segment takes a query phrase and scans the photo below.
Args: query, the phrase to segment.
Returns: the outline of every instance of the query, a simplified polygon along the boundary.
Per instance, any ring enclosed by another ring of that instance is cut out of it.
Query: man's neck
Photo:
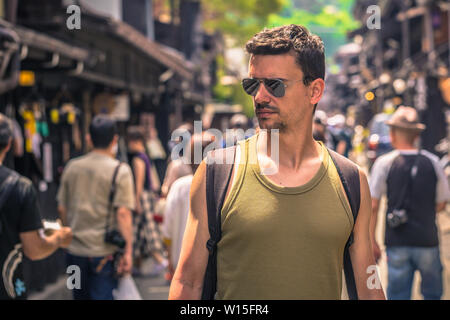
[[[320,156],[320,147],[314,140],[312,136],[312,128],[307,128],[305,129],[281,132],[278,137],[278,146],[279,164],[282,166],[291,168],[297,171],[300,167],[302,162],[306,159]],[[276,139],[271,139],[271,134],[269,130],[267,130],[267,155],[271,157],[272,143],[276,143]],[[264,147],[265,135],[260,133],[258,140],[258,155],[261,152],[265,152]],[[311,132],[311,134],[305,134],[305,132]]]
[[[114,157],[109,149],[93,149],[92,152],[97,153],[108,156],[109,157],[114,158]]]
[[[135,153],[145,153],[145,148],[143,147],[138,147],[133,150],[129,150]]]
[[[410,144],[402,143],[398,143],[400,144],[395,145],[395,149],[401,151],[410,151],[417,150],[419,149],[415,146]]]

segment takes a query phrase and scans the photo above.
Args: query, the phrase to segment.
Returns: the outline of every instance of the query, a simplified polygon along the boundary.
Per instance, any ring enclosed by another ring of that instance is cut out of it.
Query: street
[[[168,300],[169,285],[164,276],[164,272],[156,276],[134,277],[134,280],[143,300]],[[33,293],[29,296],[29,300],[72,300],[71,290],[67,289],[66,283],[67,279],[67,275],[62,275],[56,283],[48,285],[42,292],[37,292]],[[143,263],[142,269],[144,273],[151,273],[153,265],[153,261],[150,258]]]

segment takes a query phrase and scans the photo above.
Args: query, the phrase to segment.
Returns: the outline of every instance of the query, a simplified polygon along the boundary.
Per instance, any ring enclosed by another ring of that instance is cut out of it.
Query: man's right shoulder
[[[23,196],[25,196],[31,194],[29,193],[34,191],[34,187],[32,181],[28,178],[19,174],[16,171],[10,170],[13,174],[17,174],[18,175],[18,179],[15,188],[10,190],[14,192],[14,189],[18,195]]]
[[[120,167],[119,172],[121,174],[132,175],[132,170],[129,164],[125,162],[120,162],[118,160],[114,160],[117,161],[114,164],[114,169],[120,163]]]
[[[66,171],[70,169],[76,168],[82,165],[86,160],[88,154],[84,154],[86,155],[79,156],[69,160],[66,164],[64,168],[65,172]]]
[[[188,189],[189,190],[192,183],[193,177],[193,175],[187,175],[182,177],[181,177],[176,180],[175,181],[172,186],[171,189],[175,190],[178,192],[183,191],[186,189]]]
[[[379,170],[386,170],[400,154],[397,150],[393,150],[380,156],[376,159],[373,165],[372,170],[378,171]]]

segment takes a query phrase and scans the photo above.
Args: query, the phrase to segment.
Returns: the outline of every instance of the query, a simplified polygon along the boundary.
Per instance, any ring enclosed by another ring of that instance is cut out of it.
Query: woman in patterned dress
[[[157,263],[156,270],[161,271],[167,266],[166,254],[158,224],[154,221],[154,213],[155,191],[153,188],[151,177],[151,162],[146,152],[144,135],[139,127],[129,127],[127,136],[130,165],[132,169],[135,181],[136,203],[136,209],[134,213],[134,257],[135,275],[141,275],[141,265],[144,258],[153,257]]]

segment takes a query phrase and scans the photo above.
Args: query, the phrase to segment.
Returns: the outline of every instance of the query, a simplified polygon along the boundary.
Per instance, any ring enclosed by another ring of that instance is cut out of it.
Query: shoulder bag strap
[[[113,203],[116,190],[116,178],[120,167],[122,163],[120,162],[116,167],[113,174],[111,185],[111,187],[108,199],[108,213],[106,226],[105,228],[107,233],[110,229],[110,227],[111,215],[113,211]],[[114,221],[114,216],[113,219]]]

